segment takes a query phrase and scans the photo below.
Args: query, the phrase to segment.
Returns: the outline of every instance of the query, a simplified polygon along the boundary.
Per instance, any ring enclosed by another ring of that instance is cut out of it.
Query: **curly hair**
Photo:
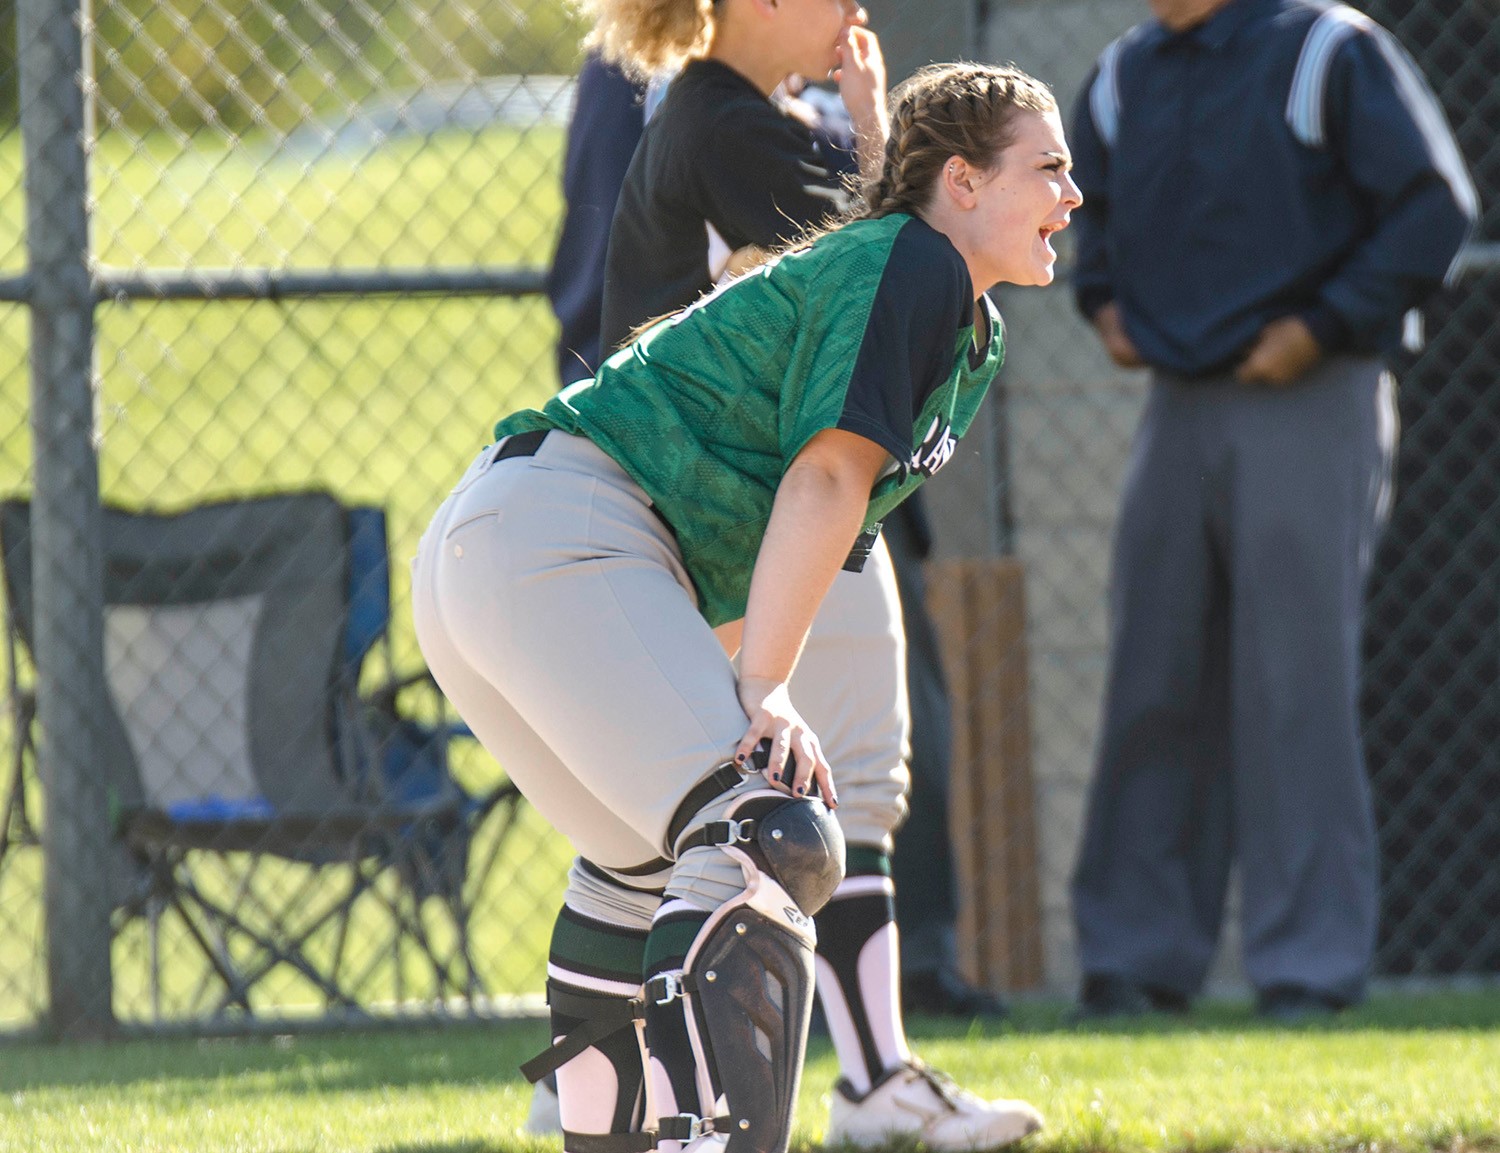
[[[877,218],[899,212],[914,213],[928,203],[947,159],[956,155],[978,169],[989,169],[1016,137],[1015,116],[1022,111],[1045,113],[1058,109],[1055,98],[1045,84],[1011,65],[998,66],[970,63],[953,63],[925,66],[896,88],[891,97],[891,126],[880,176],[860,189],[865,207],[859,216]]]
[[[647,80],[653,75],[678,69],[688,60],[701,56],[707,51],[714,29],[713,0],[573,0],[574,7],[593,24],[585,43],[587,47],[597,48],[603,57],[637,80]]]

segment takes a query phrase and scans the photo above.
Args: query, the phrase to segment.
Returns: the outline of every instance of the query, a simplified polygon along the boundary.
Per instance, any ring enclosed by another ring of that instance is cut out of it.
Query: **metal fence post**
[[[99,486],[95,442],[93,378],[93,295],[90,275],[86,144],[90,121],[85,43],[90,22],[87,0],[23,0],[17,5],[21,126],[24,144],[31,299],[32,422],[34,441],[34,573],[41,773],[46,800],[44,851],[50,1030],[61,1037],[97,1037],[113,1031],[110,935],[111,894],[106,780],[102,780],[98,720],[104,712]]]

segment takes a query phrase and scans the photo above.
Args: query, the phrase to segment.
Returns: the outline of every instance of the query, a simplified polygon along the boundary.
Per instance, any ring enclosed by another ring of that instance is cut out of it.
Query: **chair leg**
[[[208,903],[190,881],[168,897],[171,905],[178,913],[188,931],[225,986],[225,994],[212,1015],[221,1016],[230,1005],[239,1005],[246,1014],[252,1013],[248,998],[249,983],[244,981],[235,970],[222,926],[220,911]],[[189,906],[189,900],[211,922],[224,946],[222,950],[218,943],[210,941],[198,923]]]
[[[154,895],[148,898],[146,911],[148,934],[149,979],[152,1020],[158,1023],[162,1021],[160,949],[160,930],[162,907],[162,900]]]
[[[31,823],[26,809],[25,784],[26,753],[32,750],[31,725],[33,710],[23,701],[12,708],[12,754],[9,766],[10,770],[3,817],[0,817],[0,864],[13,846],[27,846],[39,844],[39,839]]]
[[[336,916],[346,916],[368,884],[367,878],[358,869],[348,892],[292,935],[277,927],[275,938],[247,926],[244,919],[214,906],[214,911],[225,926],[254,943],[263,955],[255,965],[245,971],[241,978],[244,988],[248,989],[267,975],[278,964],[285,963],[300,973],[324,994],[327,1007],[359,1008],[351,994],[328,974],[320,972],[301,951],[308,940]],[[263,902],[255,901],[257,905],[263,908]]]

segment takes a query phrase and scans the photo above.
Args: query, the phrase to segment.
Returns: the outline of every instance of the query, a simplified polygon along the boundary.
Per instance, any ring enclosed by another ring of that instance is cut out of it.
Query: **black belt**
[[[548,429],[538,429],[511,435],[502,442],[498,450],[492,458],[492,463],[512,458],[534,456],[552,430]],[[674,540],[678,540],[676,530],[653,501],[649,506],[650,510],[667,530]]]
[[[503,441],[498,452],[493,456],[492,461],[498,461],[516,457],[529,457],[535,455],[550,430],[546,429],[538,429],[511,435]]]

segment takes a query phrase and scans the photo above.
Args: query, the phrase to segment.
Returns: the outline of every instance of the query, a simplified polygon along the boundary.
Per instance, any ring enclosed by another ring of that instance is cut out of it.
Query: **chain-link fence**
[[[498,415],[550,393],[552,320],[537,292],[558,225],[559,161],[580,29],[564,4],[423,0],[395,3],[195,2],[98,4],[80,23],[90,50],[77,60],[80,20],[70,4],[0,5],[5,42],[0,214],[13,295],[47,300],[47,322],[86,341],[73,365],[41,364],[35,427],[59,419],[58,439],[96,419],[98,489],[107,503],[166,512],[263,494],[320,491],[337,498],[339,515],[302,523],[337,536],[326,567],[350,582],[319,603],[352,620],[276,670],[257,655],[314,623],[285,604],[323,594],[284,578],[314,554],[234,517],[173,526],[103,521],[102,588],[82,549],[68,561],[48,528],[78,512],[46,496],[92,484],[77,444],[33,455],[27,439],[27,313],[5,308],[2,491],[36,498],[7,523],[7,594],[17,707],[10,715],[0,902],[0,1025],[20,1028],[48,1016],[158,1023],[217,1017],[480,1011],[541,990],[549,919],[566,853],[504,789],[502,772],[468,741],[447,748],[431,696],[381,689],[418,663],[405,604],[405,563],[435,496]],[[98,725],[84,684],[57,681],[52,714],[42,653],[80,643],[47,624],[86,614],[90,595],[106,603],[104,631],[82,637],[78,665],[101,649],[123,731]],[[254,532],[228,581],[205,589],[193,569],[129,577],[133,533],[203,535],[205,565],[227,566],[234,535]],[[283,784],[274,817],[261,767],[275,725],[299,728],[306,780]],[[328,674],[326,695],[299,711],[271,692],[300,659]],[[148,800],[174,827],[152,830],[133,814]],[[84,102],[58,105],[58,90],[82,73]],[[34,588],[10,561],[30,551]],[[301,807],[304,828],[289,827],[283,811]],[[257,562],[273,571],[246,586]]]
[[[0,1031],[214,1022],[484,1014],[537,1005],[567,848],[505,790],[503,769],[443,727],[451,720],[425,685],[389,686],[419,666],[406,605],[405,559],[446,485],[498,415],[551,394],[555,324],[537,290],[557,233],[561,150],[580,29],[561,0],[121,0],[78,11],[56,0],[0,0],[0,300],[0,477],[5,585],[12,708],[5,720],[0,832]],[[1060,288],[1004,295],[1012,352],[983,451],[933,490],[943,556],[1013,556],[1027,601],[986,611],[993,581],[951,616],[966,698],[986,698],[1003,679],[1011,765],[1024,785],[1000,792],[1001,822],[977,819],[978,791],[956,792],[966,878],[1034,867],[1040,916],[1004,912],[1046,963],[1011,968],[1062,989],[1073,979],[1065,892],[1102,686],[1106,546],[1141,385],[1110,368]],[[1382,964],[1391,972],[1496,968],[1497,831],[1485,802],[1494,773],[1492,556],[1484,552],[1493,420],[1484,383],[1500,362],[1488,321],[1497,293],[1490,273],[1445,300],[1431,326],[1432,348],[1408,373],[1403,495],[1377,586],[1369,727],[1386,839],[1389,904]],[[972,53],[1019,62],[1071,100],[1099,48],[1146,12],[1137,0],[914,4],[870,3],[896,76],[923,60]],[[1499,182],[1493,20],[1474,8],[1429,1],[1378,7],[1436,79],[1489,203]],[[303,749],[299,780],[263,779],[265,741]],[[92,493],[123,509],[205,516],[137,519],[95,508]],[[970,917],[970,937],[999,927]]]
[[[1429,308],[1426,351],[1401,371],[1402,448],[1393,521],[1376,562],[1367,648],[1366,737],[1381,836],[1384,904],[1377,971],[1386,975],[1496,972],[1497,820],[1495,790],[1496,577],[1494,383],[1500,376],[1500,343],[1492,324],[1496,301],[1495,241],[1500,234],[1500,119],[1494,78],[1500,59],[1500,14],[1489,0],[1376,0],[1355,3],[1394,31],[1427,73],[1447,112],[1486,209],[1465,281]],[[1012,347],[1003,379],[1015,547],[1025,567],[1041,899],[1049,986],[1070,992],[1077,978],[1067,886],[1081,828],[1104,681],[1108,549],[1128,447],[1144,397],[1143,378],[1111,367],[1092,332],[1074,315],[1066,282],[1049,290],[1008,292],[1002,300]],[[1109,40],[1150,12],[1142,0],[990,3],[982,49],[988,59],[1012,59],[1054,84],[1068,115],[1093,61]],[[1220,987],[1239,985],[1232,925],[1215,978]]]
[[[505,790],[503,770],[462,738],[450,743],[439,701],[420,683],[391,687],[418,664],[406,602],[405,559],[442,491],[497,417],[552,393],[554,322],[538,291],[558,229],[561,151],[581,28],[561,0],[235,0],[77,4],[28,0],[0,4],[0,293],[0,338],[4,356],[0,450],[8,653],[11,665],[0,855],[0,1029],[126,1025],[499,1012],[540,1002],[547,939],[567,848]],[[959,54],[973,34],[967,7],[954,4],[936,29],[905,12],[907,59]]]

